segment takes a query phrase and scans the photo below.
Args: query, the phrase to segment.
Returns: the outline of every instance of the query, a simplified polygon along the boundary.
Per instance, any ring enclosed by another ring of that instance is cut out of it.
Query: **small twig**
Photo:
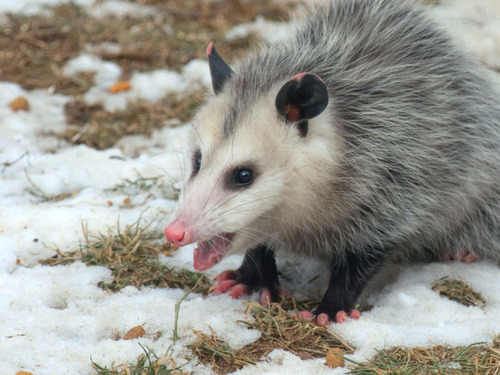
[[[12,161],[7,161],[2,163],[2,172],[6,170],[5,169],[13,165],[22,159],[29,154],[27,153],[29,152],[25,152],[17,158]]]
[[[23,171],[25,172],[25,176],[27,180],[33,188],[37,191],[41,198],[45,199],[43,200],[48,200],[48,197],[46,193],[38,186],[37,186],[29,176],[26,169]],[[35,195],[34,193],[33,195]]]

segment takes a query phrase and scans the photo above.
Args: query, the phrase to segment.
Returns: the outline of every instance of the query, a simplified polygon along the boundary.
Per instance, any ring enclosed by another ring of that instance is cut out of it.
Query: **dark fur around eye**
[[[192,176],[195,176],[199,171],[201,167],[202,157],[201,151],[200,150],[196,150],[193,155],[192,160],[193,169]]]

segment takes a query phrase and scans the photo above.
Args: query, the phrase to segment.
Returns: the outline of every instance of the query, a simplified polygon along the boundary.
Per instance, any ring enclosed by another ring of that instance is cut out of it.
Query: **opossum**
[[[237,297],[246,292],[258,291],[275,300],[281,291],[274,253],[296,253],[328,262],[331,274],[327,290],[315,313],[318,325],[337,320],[353,309],[360,294],[384,263],[397,257],[412,261],[437,260],[451,253],[467,252],[483,258],[500,260],[500,101],[498,92],[480,65],[462,50],[431,17],[424,6],[402,0],[331,0],[328,4],[306,12],[295,19],[288,35],[279,41],[251,51],[242,59],[229,66],[210,43],[207,51],[214,93],[201,108],[193,120],[193,131],[190,140],[190,169],[179,206],[165,232],[167,241],[183,246],[195,242],[194,268],[206,270],[228,253],[246,251],[241,268],[219,275],[217,290]]]

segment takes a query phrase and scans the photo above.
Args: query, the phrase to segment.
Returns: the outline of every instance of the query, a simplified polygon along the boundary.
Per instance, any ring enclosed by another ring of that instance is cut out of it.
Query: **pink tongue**
[[[197,246],[194,250],[193,259],[193,265],[195,269],[199,271],[203,271],[211,267],[216,263],[220,261],[224,256],[226,252],[233,234],[221,234],[213,239],[205,241],[198,242]]]

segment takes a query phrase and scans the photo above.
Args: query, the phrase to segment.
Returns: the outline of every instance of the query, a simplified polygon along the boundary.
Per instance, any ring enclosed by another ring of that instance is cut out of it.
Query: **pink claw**
[[[259,301],[261,306],[266,307],[267,307],[271,304],[272,300],[272,297],[270,291],[267,289],[263,289],[260,295]]]
[[[347,313],[344,311],[338,311],[335,319],[337,323],[344,323],[346,321],[347,317]]]
[[[457,254],[456,258],[462,262],[469,264],[474,262],[479,259],[478,255],[473,252],[466,250],[462,250]]]
[[[315,317],[311,312],[307,311],[300,311],[297,315],[297,319],[302,319],[307,320],[312,319],[315,324],[321,327],[327,326],[331,321],[329,317],[326,313],[322,313]],[[349,315],[344,311],[338,311],[334,320],[338,323],[344,323],[348,317],[352,319],[357,320],[360,318],[360,314],[359,310],[353,309]]]
[[[322,313],[317,316],[313,315],[310,311],[301,311],[296,315],[298,315],[298,319],[305,320],[310,320],[318,326],[323,327],[329,324],[330,320],[327,314],[323,313]]]
[[[336,322],[339,323],[344,323],[347,319],[348,317],[355,320],[359,320],[361,314],[360,314],[359,310],[355,309],[352,309],[349,315],[344,311],[341,311],[337,312],[336,317]]]
[[[212,292],[217,295],[219,295],[227,292],[232,289],[236,282],[235,280],[228,279],[223,281],[222,281],[216,285],[212,288]]]
[[[327,314],[323,313],[320,313],[316,318],[316,324],[321,327],[325,327],[329,322],[329,318]]]
[[[300,311],[298,314],[298,318],[301,319],[306,320],[315,318],[314,317],[314,315],[309,311]]]
[[[465,249],[461,249],[463,250],[454,251],[450,251],[445,254],[441,257],[441,261],[458,261],[463,262],[469,264],[474,262],[478,260],[479,256],[472,251]]]
[[[218,295],[221,294],[226,293],[235,299],[241,297],[242,295],[249,294],[249,291],[247,286],[243,284],[238,284],[235,278],[235,272],[231,270],[227,270],[214,277],[214,279],[217,283],[212,289],[213,293]]]
[[[242,284],[236,284],[228,293],[232,298],[237,299],[242,296],[244,295],[248,295],[249,293],[248,288],[246,285]],[[236,281],[232,280],[230,280],[234,282]]]
[[[350,312],[349,316],[351,319],[358,320],[360,319],[360,315],[361,315],[360,311],[356,309],[354,309]]]

